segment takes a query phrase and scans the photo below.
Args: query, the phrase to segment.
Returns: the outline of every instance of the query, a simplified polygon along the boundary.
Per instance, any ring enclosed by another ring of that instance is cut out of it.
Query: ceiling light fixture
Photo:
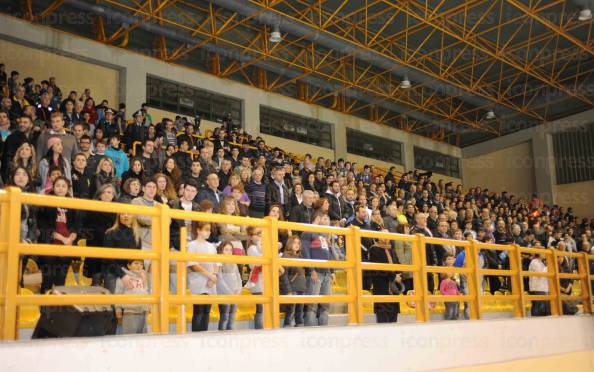
[[[407,89],[411,87],[411,83],[407,76],[406,75],[400,84],[400,88],[405,89]]]
[[[282,36],[280,32],[280,29],[278,25],[275,25],[270,35],[269,41],[273,43],[278,43],[282,41]]]
[[[495,119],[496,116],[493,110],[489,110],[486,115],[486,119],[490,120]]]
[[[586,8],[581,10],[580,11],[578,17],[579,21],[587,21],[592,19],[592,12],[590,9]]]

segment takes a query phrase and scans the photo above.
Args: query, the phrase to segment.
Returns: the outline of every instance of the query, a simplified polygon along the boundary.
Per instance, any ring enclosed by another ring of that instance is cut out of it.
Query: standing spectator
[[[53,184],[48,182],[51,167],[56,167],[60,170],[62,175],[70,181],[71,179],[71,167],[70,162],[63,157],[64,148],[61,137],[50,137],[48,140],[47,151],[45,155],[41,160],[39,164],[39,175],[41,190],[49,191]]]
[[[55,244],[67,246],[73,246],[77,238],[78,223],[76,210],[60,208],[46,207],[40,207],[38,213],[37,220],[40,233],[39,242],[43,244]],[[45,293],[50,290],[55,286],[64,286],[69,265],[72,260],[72,257],[40,256],[38,262],[42,273],[41,294]],[[59,177],[53,183],[51,194],[60,197],[67,197],[71,195],[70,184],[67,178]]]
[[[218,279],[216,284],[217,294],[226,295],[240,295],[242,288],[242,279],[237,264],[233,263],[226,263],[221,265],[217,275]],[[235,315],[237,308],[237,304],[219,304],[219,310],[220,318],[218,328],[220,330],[232,330],[233,328]],[[217,248],[217,253],[225,255],[233,255],[234,253],[233,245],[228,241],[221,242]]]
[[[3,180],[7,181],[10,170],[10,165],[23,143],[29,143],[33,153],[37,143],[37,139],[39,136],[39,131],[35,131],[33,127],[33,120],[28,116],[22,114],[19,118],[19,129],[11,133],[6,139],[3,146],[2,155],[0,163],[1,165],[0,170]],[[35,169],[37,165],[37,160],[34,154],[31,160],[31,164],[35,163]],[[35,174],[31,174],[32,177],[35,177]]]
[[[154,155],[155,144],[153,140],[145,139],[142,145],[142,154],[141,158],[143,165],[143,171],[144,169],[143,177],[152,178],[159,170],[159,162],[158,157]]]
[[[545,295],[549,294],[548,277],[531,276],[529,278],[529,293],[532,295]],[[539,300],[532,301],[531,316],[546,316],[551,315],[550,308],[550,302],[547,300],[543,301]],[[529,272],[535,272],[546,273],[548,270],[546,265],[540,254],[536,253],[530,263],[529,268]]]
[[[415,216],[415,225],[410,231],[411,234],[421,234],[427,237],[434,237],[430,231],[427,227],[427,215],[423,213],[417,213]],[[431,244],[426,244],[426,264],[429,266],[434,266],[438,265],[439,260],[438,260],[435,247]],[[434,283],[433,274],[429,273],[427,275],[427,280],[428,290],[430,294],[433,294],[434,288]]]
[[[125,152],[120,149],[120,135],[117,133],[112,133],[109,138],[110,146],[105,150],[105,155],[111,159],[114,165],[115,175],[116,178],[121,179],[123,173],[129,169],[129,162]]]
[[[124,138],[124,142],[126,146],[126,151],[130,154],[134,154],[136,149],[134,147],[136,142],[144,143],[145,139],[147,139],[147,128],[143,125],[144,120],[144,116],[141,111],[137,111],[134,115],[134,122],[126,127]],[[145,163],[145,170],[148,169]],[[144,152],[143,155],[144,158]]]
[[[81,229],[81,237],[87,239],[86,245],[90,247],[106,247],[104,240],[106,232],[114,225],[116,216],[112,213],[103,212],[87,211],[83,219],[84,223],[84,229]],[[91,285],[96,286],[103,286],[113,291],[116,288],[108,288],[104,280],[102,266],[103,258],[85,258],[83,275],[92,279]],[[95,199],[105,202],[114,202],[116,195],[116,191],[112,184],[107,184],[98,189]]]
[[[303,199],[302,203],[295,206],[292,210],[290,214],[290,221],[294,222],[311,224],[313,220],[314,210],[313,205],[314,199],[314,195],[313,191],[309,190],[305,190],[303,193]]]
[[[286,269],[285,275],[288,283],[287,294],[294,295],[304,295],[306,288],[305,268],[301,267],[293,267],[291,266]],[[295,327],[304,327],[304,321],[303,314],[304,304],[288,304],[285,308],[285,312],[284,327],[292,327],[294,322]],[[301,258],[301,241],[298,235],[293,235],[287,239],[282,258]]]
[[[249,213],[250,217],[260,218],[264,217],[266,210],[266,186],[263,180],[263,170],[260,168],[258,168],[253,171],[252,180],[246,185],[245,190],[250,200]]]
[[[270,211],[271,205],[277,204],[281,206],[284,214],[284,218],[287,218],[289,216],[290,206],[290,193],[288,189],[284,183],[284,169],[280,167],[276,167],[273,171],[272,175],[273,177],[272,182],[268,183],[266,187],[265,196],[266,212]]]
[[[223,194],[218,190],[219,180],[217,174],[213,172],[207,176],[207,187],[202,189],[199,193],[197,199],[198,203],[199,203],[206,199],[210,201],[213,205],[214,210],[219,210],[221,202],[223,198]]]
[[[116,305],[116,317],[122,321],[122,334],[139,334],[146,333],[146,318],[148,311],[148,304],[128,304],[126,305]],[[144,268],[143,260],[133,259],[127,262],[126,268],[122,268],[122,271],[131,278],[134,283],[133,288],[127,288],[119,277],[116,283],[115,294],[132,295],[145,295],[149,294],[148,281],[148,275]]]
[[[218,273],[220,268],[220,264],[211,262],[203,263],[191,261],[187,262],[188,270],[188,283],[191,294],[198,295],[217,295],[217,290],[216,284],[218,280]],[[208,241],[211,233],[211,223],[199,221],[194,223],[195,227],[194,231],[195,239],[188,244],[188,253],[214,254],[218,254],[214,245]],[[193,304],[192,332],[203,331],[208,330],[210,310],[211,310],[211,304]]]
[[[47,153],[48,145],[48,140],[53,137],[60,137],[64,148],[63,155],[67,162],[70,162],[74,156],[78,151],[78,146],[75,138],[64,129],[64,121],[62,113],[58,112],[51,113],[51,129],[40,134],[37,143],[37,152],[38,162]]]
[[[449,273],[441,274],[442,278],[439,288],[442,295],[460,295],[459,286],[459,278],[457,274]],[[457,320],[459,316],[459,302],[445,301],[444,303],[445,307],[444,318],[446,320]],[[444,260],[445,266],[449,267],[453,267],[454,261],[454,256],[450,252],[446,252],[444,256]]]
[[[402,281],[401,274],[393,271],[371,271],[370,275],[373,284],[372,289],[374,295],[398,295],[404,292],[404,288]],[[369,262],[388,264],[400,264],[391,244],[390,240],[386,239],[379,239],[369,248]],[[396,322],[400,308],[399,302],[393,303],[388,302],[386,303],[379,302],[374,304],[374,311],[378,323],[389,323]],[[389,232],[385,228],[382,232]]]
[[[304,259],[323,260],[334,260],[335,258],[332,250],[329,245],[329,239],[328,234],[304,232],[301,237],[302,241],[302,256]],[[332,289],[331,285],[334,280],[334,275],[333,270],[324,268],[305,268],[306,278],[306,295],[311,295],[315,296],[332,294]],[[322,326],[328,324],[329,303],[317,304],[305,304],[304,315],[304,321],[306,326]],[[318,225],[328,226],[330,222],[329,216],[320,212],[316,212],[311,223]]]

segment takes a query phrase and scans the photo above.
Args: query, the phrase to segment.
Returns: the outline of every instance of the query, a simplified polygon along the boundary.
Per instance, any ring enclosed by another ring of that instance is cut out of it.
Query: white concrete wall
[[[130,114],[146,101],[146,75],[149,74],[195,87],[201,87],[225,95],[242,99],[244,104],[244,125],[249,134],[259,135],[259,109],[261,104],[289,112],[331,123],[334,127],[335,141],[335,149],[329,152],[335,157],[346,157],[346,126],[351,128],[404,143],[404,164],[406,169],[413,169],[413,145],[461,158],[460,148],[375,123],[314,105],[278,94],[268,92],[229,80],[181,66],[171,64],[130,51],[115,47],[39,25],[34,25],[17,18],[0,15],[0,38],[39,49],[57,52],[61,54],[118,70],[120,74],[119,96],[126,104]],[[303,153],[298,142],[294,144],[283,142],[291,152]],[[308,151],[314,153],[316,149],[324,156],[330,155],[327,149],[315,147]],[[368,163],[375,162],[371,158]]]
[[[445,321],[437,323],[282,329],[267,331],[236,331],[164,336],[131,336],[32,341],[0,344],[0,370],[4,372],[21,371],[37,367],[64,372],[125,371],[176,371],[183,370],[218,371],[326,371],[421,371],[477,365],[590,350],[594,350],[594,318],[589,316],[469,321]]]

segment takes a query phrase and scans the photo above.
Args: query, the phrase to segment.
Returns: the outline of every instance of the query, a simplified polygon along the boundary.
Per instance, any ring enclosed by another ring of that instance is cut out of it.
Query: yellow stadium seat
[[[34,328],[38,321],[40,316],[39,306],[35,305],[25,305],[19,306],[18,323],[18,328]],[[19,288],[19,294],[26,295],[32,295],[34,294],[30,289],[26,288]]]

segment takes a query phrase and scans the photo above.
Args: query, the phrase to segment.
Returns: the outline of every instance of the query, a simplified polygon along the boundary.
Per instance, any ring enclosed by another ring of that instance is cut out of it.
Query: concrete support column
[[[415,169],[414,162],[414,146],[410,138],[408,140],[403,143],[402,147],[403,163],[405,172],[410,171]]]
[[[127,118],[131,118],[133,113],[140,108],[142,103],[146,102],[146,72],[142,69],[137,68],[137,66],[129,65],[120,70],[120,80],[118,96],[126,105],[127,113]],[[117,108],[117,102],[116,104],[112,104],[112,106]]]
[[[532,144],[536,192],[539,198],[549,205],[555,203],[555,193],[554,193],[556,181],[555,162],[552,139],[552,135],[543,128],[539,128],[535,130],[531,140]]]
[[[260,129],[259,125],[260,121],[260,106],[257,99],[251,99],[247,97],[243,100],[244,123],[242,123],[244,129],[247,133],[254,134],[260,134]]]
[[[338,124],[334,124],[333,127],[334,149],[335,159],[338,160],[339,158],[346,159],[348,151],[347,150],[347,130],[346,126]]]

